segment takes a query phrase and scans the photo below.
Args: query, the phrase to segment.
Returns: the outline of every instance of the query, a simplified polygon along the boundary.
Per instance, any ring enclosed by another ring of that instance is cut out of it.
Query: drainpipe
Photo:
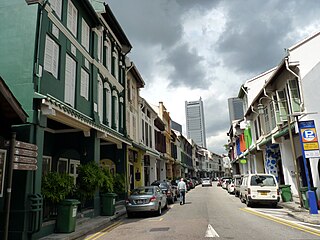
[[[300,108],[301,106],[301,110],[303,113],[304,109],[304,100],[302,88],[301,82],[301,78],[300,75],[296,74],[295,72],[290,69],[289,64],[289,60],[287,56],[285,59],[285,61],[286,69],[295,76],[297,77],[298,81],[298,85],[300,93],[301,99]]]
[[[298,166],[296,154],[296,150],[292,133],[291,128],[291,116],[288,115],[287,117],[288,127],[289,134],[291,147],[293,160],[294,165],[295,169],[295,176],[297,184],[297,187],[300,205],[302,208],[303,204],[302,195],[300,191],[300,181],[298,171],[299,171]],[[296,76],[298,80],[298,84],[300,92],[301,100],[300,106],[302,111],[304,110],[303,94],[302,91],[301,84],[301,80],[300,76],[290,69],[289,64],[289,60],[287,56],[285,59],[285,61],[286,69],[295,76]]]

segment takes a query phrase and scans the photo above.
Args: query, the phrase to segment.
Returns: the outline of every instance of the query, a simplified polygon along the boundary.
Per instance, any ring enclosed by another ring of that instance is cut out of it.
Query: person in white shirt
[[[181,178],[180,182],[179,182],[177,187],[180,195],[180,205],[185,204],[185,193],[187,192],[187,188],[186,183],[185,183],[183,178]]]

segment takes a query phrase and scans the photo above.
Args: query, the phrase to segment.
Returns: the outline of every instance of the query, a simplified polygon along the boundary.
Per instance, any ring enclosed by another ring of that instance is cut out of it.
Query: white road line
[[[213,238],[214,237],[219,237],[219,235],[217,233],[210,224],[208,224],[208,228],[207,228],[205,237]]]

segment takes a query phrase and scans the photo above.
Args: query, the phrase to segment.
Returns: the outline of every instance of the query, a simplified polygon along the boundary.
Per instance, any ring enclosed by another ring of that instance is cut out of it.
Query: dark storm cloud
[[[202,89],[207,89],[209,83],[206,79],[206,75],[205,74],[204,69],[201,65],[201,63],[204,59],[203,57],[199,56],[196,52],[189,49],[187,44],[183,44],[173,49],[173,50],[169,53],[165,64],[167,64],[173,68],[173,72],[169,76],[169,85],[172,87],[184,86],[195,89],[195,88]]]
[[[205,99],[204,102],[205,125],[206,127],[206,136],[208,137],[213,136],[217,136],[221,131],[221,129],[225,129],[226,134],[227,133],[229,125],[229,121],[225,119],[229,119],[227,101],[224,100],[220,101],[216,99]]]
[[[173,70],[168,79],[169,83],[168,87],[185,86],[191,88],[206,88],[208,84],[205,74],[204,69],[200,64],[204,59],[199,56],[194,50],[190,50],[187,44],[177,46],[176,43],[180,41],[182,37],[182,28],[181,17],[183,13],[195,7],[202,9],[204,11],[209,10],[218,1],[204,0],[200,1],[184,0],[179,0],[175,1],[171,0],[152,0],[154,1],[138,0],[131,1],[125,0],[109,0],[107,1],[126,34],[133,47],[132,52],[132,59],[138,67],[141,66],[140,72],[147,80],[151,85],[153,70],[150,66],[150,58],[154,59],[158,57],[157,55],[147,55],[149,49],[155,46],[160,46],[165,56],[159,63],[163,66],[168,66],[168,68]],[[142,53],[137,51],[144,51]]]
[[[160,44],[164,47],[171,46],[181,39],[182,29],[180,19],[181,15],[177,4],[173,4],[168,0],[155,1],[137,0],[107,0],[106,3],[110,5],[110,7],[126,34],[129,40],[133,42],[133,48],[137,43],[151,45]]]
[[[309,24],[311,19],[320,11],[312,8],[319,9],[316,1],[265,1],[245,0],[247,1],[227,1],[223,2],[224,8],[227,12],[227,21],[225,29],[218,42],[217,52],[222,54],[224,64],[236,71],[249,72],[260,72],[268,69],[278,64],[284,56],[284,48],[288,47],[300,39],[289,39],[287,34],[304,24]],[[304,14],[302,9],[309,9]],[[311,8],[307,7],[310,3]]]

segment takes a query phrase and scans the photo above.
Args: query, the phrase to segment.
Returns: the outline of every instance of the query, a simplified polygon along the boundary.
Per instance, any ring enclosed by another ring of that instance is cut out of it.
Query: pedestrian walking
[[[178,186],[177,186],[180,196],[180,205],[185,204],[185,195],[187,191],[187,188],[186,183],[185,183],[183,178],[181,178],[179,184],[178,182]]]

